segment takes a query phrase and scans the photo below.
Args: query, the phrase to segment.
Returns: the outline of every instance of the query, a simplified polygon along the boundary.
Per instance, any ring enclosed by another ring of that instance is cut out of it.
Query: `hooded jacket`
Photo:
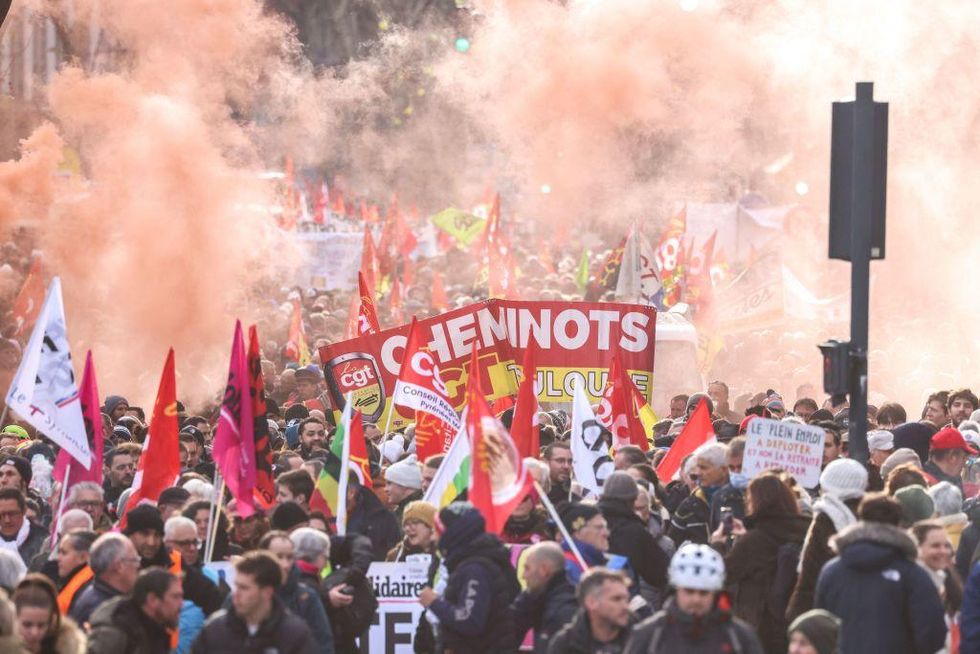
[[[609,552],[625,556],[632,568],[639,577],[655,588],[663,588],[667,582],[667,571],[669,564],[669,559],[648,530],[642,519],[622,500],[613,500],[603,499],[598,502],[598,507],[607,521],[610,532],[609,541]]]
[[[815,599],[816,608],[826,609],[843,620],[838,644],[841,654],[933,654],[944,646],[947,631],[943,606],[935,586],[928,573],[916,563],[917,550],[914,541],[902,529],[882,523],[860,522],[840,532],[832,541],[832,546],[841,554],[825,565],[818,580]]]
[[[444,594],[430,605],[429,610],[439,619],[444,649],[448,652],[510,652],[517,651],[513,618],[509,608],[520,590],[508,551],[496,536],[485,533],[482,519],[476,509],[471,509],[469,514],[461,516],[447,525],[439,543],[449,575]]]
[[[734,654],[763,654],[763,649],[755,633],[750,626],[717,607],[702,618],[697,618],[680,610],[672,596],[665,604],[664,609],[635,626],[624,654],[653,654],[681,652],[685,654],[717,654],[725,651]]]

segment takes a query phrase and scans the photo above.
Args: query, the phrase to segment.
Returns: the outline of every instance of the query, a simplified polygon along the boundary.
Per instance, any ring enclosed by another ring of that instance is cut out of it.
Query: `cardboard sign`
[[[806,488],[815,488],[819,483],[824,446],[825,431],[818,427],[760,418],[750,421],[746,434],[746,443],[743,461],[743,471],[750,479],[768,469],[779,468],[785,470],[795,478],[800,485]]]
[[[424,609],[418,601],[419,592],[427,583],[427,565],[420,562],[404,562],[398,563],[374,562],[369,567],[367,575],[373,585],[379,606],[368,632],[368,637],[361,639],[359,650],[365,654],[413,654],[412,646],[418,622]]]
[[[307,255],[306,265],[299,270],[299,279],[303,279],[306,285],[325,290],[356,290],[358,283],[357,276],[360,266],[364,237],[362,232],[297,232],[294,237],[304,244]]]
[[[631,304],[558,302],[530,302],[493,299],[464,307],[416,323],[438,366],[452,405],[458,412],[464,404],[470,354],[475,344],[478,348],[483,386],[489,400],[517,393],[519,368],[526,348],[534,347],[539,402],[571,402],[574,385],[583,383],[587,393],[594,402],[601,396],[612,357],[617,351],[641,393],[649,400],[653,382],[656,312],[652,307]],[[366,421],[380,423],[386,420],[408,335],[408,325],[322,347],[320,354],[334,406],[342,406],[344,397],[352,392],[356,408],[361,409]],[[397,428],[414,420],[414,409],[397,408],[391,423]]]

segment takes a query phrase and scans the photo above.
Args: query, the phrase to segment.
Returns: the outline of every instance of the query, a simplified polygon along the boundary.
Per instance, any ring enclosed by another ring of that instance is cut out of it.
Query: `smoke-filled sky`
[[[803,200],[818,216],[826,212],[830,102],[852,94],[854,81],[875,81],[877,99],[891,102],[888,259],[874,264],[871,389],[917,410],[926,389],[970,384],[977,355],[971,328],[980,321],[971,293],[972,215],[979,192],[970,175],[975,170],[980,67],[975,33],[980,7],[970,3],[761,1],[749,1],[571,0],[566,6],[544,0],[478,1],[467,54],[454,52],[448,32],[392,30],[370,55],[339,71],[311,72],[285,24],[263,13],[255,0],[86,0],[74,3],[82,16],[89,8],[130,55],[118,74],[94,74],[67,67],[50,86],[50,123],[31,136],[20,161],[0,165],[0,228],[26,211],[41,217],[50,264],[63,278],[73,339],[94,349],[107,393],[136,386],[148,405],[167,346],[174,344],[189,393],[219,387],[234,316],[253,317],[265,308],[247,293],[260,278],[288,279],[275,263],[289,247],[261,217],[238,207],[269,198],[252,174],[290,152],[301,165],[341,160],[354,187],[385,199],[393,188],[428,210],[471,199],[492,179],[508,188],[512,215],[548,228],[540,234],[574,234],[581,224],[623,227],[639,219],[655,237],[675,200],[719,201],[733,191],[759,190],[775,204],[790,201],[797,180],[811,189]],[[830,336],[820,325],[786,325],[807,339],[773,337],[760,348],[757,387],[765,388],[777,359],[810,371],[784,379],[816,382],[816,338]],[[50,181],[62,140],[80,151],[91,183],[85,195],[53,187]],[[817,228],[786,243],[786,256],[821,260],[826,250],[826,232]],[[409,118],[399,103],[408,82],[424,89]],[[768,175],[763,168],[790,153],[793,157],[780,172]],[[846,274],[845,263],[818,264],[832,275]],[[395,129],[385,119],[400,112],[407,118]],[[732,377],[756,377],[742,368]]]

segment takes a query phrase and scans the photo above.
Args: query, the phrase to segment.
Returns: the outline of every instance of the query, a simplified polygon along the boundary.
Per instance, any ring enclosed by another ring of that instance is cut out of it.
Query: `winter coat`
[[[275,596],[271,613],[267,619],[262,622],[254,635],[250,635],[247,626],[234,610],[221,610],[208,620],[192,647],[191,654],[264,654],[270,650],[281,654],[317,654],[317,645],[309,629],[303,620],[286,610],[281,601]]]
[[[181,567],[184,598],[190,601],[201,609],[207,617],[219,609],[222,604],[223,596],[217,585],[204,575],[200,569],[194,566],[182,565]],[[173,564],[170,551],[165,547],[161,547],[152,559],[141,560],[141,569],[146,569],[150,567],[160,567],[169,570]]]
[[[207,617],[199,607],[189,600],[184,600],[179,617],[178,645],[175,650],[175,654],[186,654],[190,651],[192,644],[203,627]]]
[[[837,532],[835,521],[843,527],[856,523],[856,511],[861,498],[849,499],[844,501],[822,498],[815,505],[815,514],[805,538],[800,558],[800,571],[786,611],[786,619],[790,623],[800,615],[814,608],[813,600],[819,575],[825,563],[835,556],[830,547],[830,540]]]
[[[841,553],[825,566],[818,580],[814,606],[827,610],[842,619],[842,626],[838,642],[841,654],[933,654],[944,646],[947,631],[943,606],[936,588],[929,574],[916,563],[917,548],[911,537],[899,528],[881,523],[859,522],[836,535],[831,545]]]
[[[965,585],[960,617],[961,632],[960,651],[964,654],[969,654],[980,652],[980,564],[973,565]]]
[[[347,533],[363,535],[370,539],[372,544],[372,558],[376,561],[383,561],[388,550],[400,540],[401,536],[400,526],[395,517],[370,490],[363,487],[359,489],[355,508],[350,513],[348,518]]]
[[[403,534],[401,528],[403,517],[403,513],[405,509],[411,502],[421,500],[423,497],[421,490],[416,490],[397,504],[393,512],[396,522],[399,527],[399,534]]]
[[[608,556],[592,545],[573,539],[579,552],[588,567],[603,566],[615,569],[623,569],[628,563],[625,557],[618,555]],[[565,571],[572,584],[577,585],[584,571],[567,542],[562,542],[561,546],[566,560]]]
[[[562,570],[551,578],[545,588],[535,592],[523,591],[515,600],[511,606],[515,627],[516,642],[522,642],[529,628],[534,630],[534,654],[543,654],[547,652],[550,639],[575,617],[578,607],[575,590]]]
[[[79,625],[83,626],[90,621],[93,614],[99,607],[108,601],[120,595],[119,591],[96,577],[85,589],[78,594],[69,612],[69,616]]]
[[[745,517],[744,496],[744,490],[728,484],[718,490],[713,496],[710,505],[709,533],[713,533],[717,529],[721,522],[721,512],[722,508],[731,508],[733,517],[741,520]]]
[[[637,625],[633,630],[624,654],[672,654],[676,653],[693,654],[763,654],[763,649],[751,626],[734,617],[728,612],[716,608],[702,618],[697,618],[681,611],[673,598],[669,598],[661,611]]]
[[[641,518],[623,501],[602,499],[597,506],[607,521],[610,532],[609,541],[609,552],[626,557],[633,571],[642,579],[655,588],[661,588],[667,585],[667,571],[669,559],[664,551],[658,546],[655,538],[650,534]]]
[[[938,482],[946,481],[956,486],[963,494],[963,482],[961,477],[949,475],[943,472],[941,468],[932,460],[928,460],[923,463],[922,470],[933,478]]]
[[[170,634],[159,624],[147,617],[129,597],[121,596],[112,599],[100,606],[91,616],[88,649],[88,654],[168,654],[170,650]]]
[[[668,533],[678,547],[686,541],[705,545],[709,540],[710,506],[710,500],[702,487],[698,487],[684,499],[673,513],[670,528]]]
[[[611,643],[599,643],[593,639],[588,617],[584,610],[579,610],[571,622],[552,637],[551,642],[547,650],[549,654],[592,654],[604,646],[608,647]],[[631,614],[629,623],[619,634],[613,643],[621,652],[625,648],[635,621]]]
[[[780,547],[785,544],[792,543],[802,546],[810,521],[800,514],[764,514],[745,518],[747,532],[735,541],[734,545],[725,558],[726,582],[733,602],[732,614],[756,628],[765,651],[782,654],[788,647],[786,632],[787,624],[784,616],[785,606],[780,606],[778,614],[774,614],[769,598],[770,590],[777,571],[777,560]]]
[[[980,543],[980,498],[973,498],[964,502],[963,509],[968,518],[969,523],[961,533],[955,556],[956,567],[961,577],[965,579],[970,576],[978,546]]]
[[[508,551],[495,535],[485,533],[443,551],[449,576],[444,594],[430,605],[429,609],[439,620],[443,645],[448,652],[516,652],[513,618],[509,608],[520,590]],[[443,539],[451,535],[448,527]]]
[[[42,526],[34,522],[30,522],[28,534],[25,540],[18,548],[18,552],[26,566],[30,565],[34,557],[40,552],[43,545],[48,536],[48,531]]]
[[[546,511],[540,507],[535,509],[525,518],[519,520],[513,517],[509,518],[505,524],[501,539],[505,544],[533,544],[550,538],[552,529],[548,525],[549,518]]]

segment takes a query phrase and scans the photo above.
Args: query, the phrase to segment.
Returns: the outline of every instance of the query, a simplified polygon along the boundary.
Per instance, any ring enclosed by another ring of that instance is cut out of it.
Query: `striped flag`
[[[471,457],[469,442],[465,430],[465,408],[461,424],[423,499],[441,509],[456,500],[467,488],[469,484]]]
[[[353,410],[353,403],[348,395],[340,421],[330,443],[328,460],[320,474],[310,504],[311,511],[321,511],[331,519],[335,520],[335,528],[338,534],[344,534],[346,529],[347,512],[346,507],[346,495],[350,471],[354,472],[362,486],[369,488],[373,487],[366,445],[363,430],[361,412]]]

